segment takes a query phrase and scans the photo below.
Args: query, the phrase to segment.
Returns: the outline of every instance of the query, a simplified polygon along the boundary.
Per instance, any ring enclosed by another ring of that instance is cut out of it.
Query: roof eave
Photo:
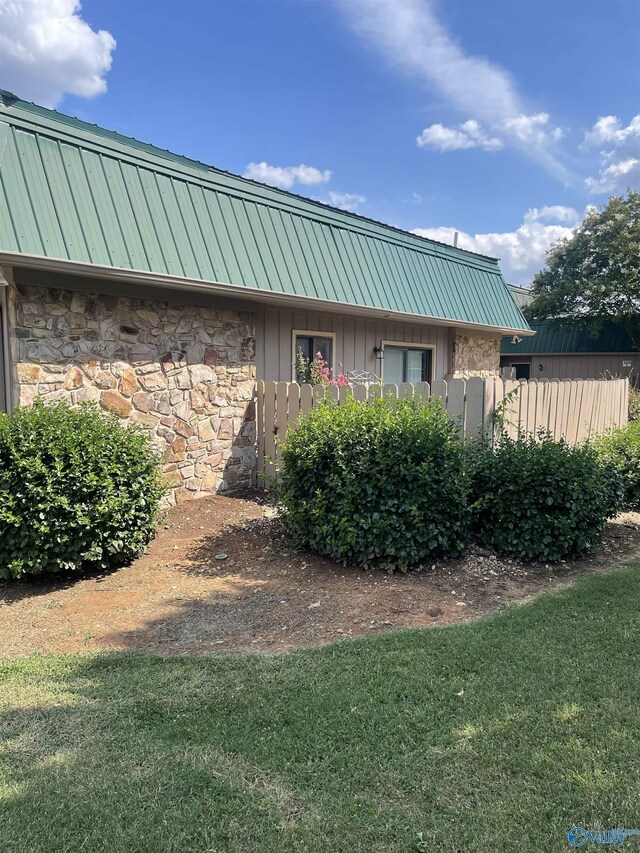
[[[535,334],[531,329],[517,328],[474,323],[465,320],[399,312],[394,310],[334,301],[326,299],[265,290],[222,282],[203,280],[118,267],[114,267],[36,255],[0,251],[0,264],[59,272],[108,280],[143,284],[169,289],[205,293],[211,295],[230,296],[264,304],[287,306],[303,306],[315,309],[359,316],[392,319],[407,322],[432,324],[471,331],[486,332],[503,335],[531,336]]]

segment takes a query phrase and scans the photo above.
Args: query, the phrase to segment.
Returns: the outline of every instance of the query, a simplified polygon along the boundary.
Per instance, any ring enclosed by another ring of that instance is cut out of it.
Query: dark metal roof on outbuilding
[[[584,322],[566,322],[562,323],[547,321],[537,323],[531,322],[530,327],[536,334],[514,343],[511,337],[504,337],[501,346],[501,355],[565,354],[616,353],[633,353],[634,348],[627,332],[620,326],[611,322],[605,322],[597,335],[593,336],[591,324]],[[521,308],[526,307],[532,300],[531,292],[529,288],[509,284],[508,287],[516,304]]]
[[[631,340],[625,330],[615,324],[607,322],[596,337],[591,334],[590,325],[586,323],[566,323],[555,327],[551,322],[531,323],[531,329],[537,333],[532,337],[525,338],[514,344],[511,337],[504,337],[501,346],[502,355],[557,354],[620,353],[630,353],[634,351]]]
[[[486,327],[528,333],[527,324],[509,292],[495,260],[426,239],[326,205],[250,181],[21,100],[0,89],[0,259],[55,260],[233,286],[249,293],[279,294]]]

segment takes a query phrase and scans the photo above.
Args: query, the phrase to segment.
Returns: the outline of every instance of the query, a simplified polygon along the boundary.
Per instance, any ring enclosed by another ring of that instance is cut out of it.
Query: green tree
[[[626,197],[612,197],[604,208],[590,211],[573,235],[551,248],[547,256],[545,268],[535,276],[532,287],[533,302],[524,310],[529,320],[589,321],[595,336],[606,320],[617,323],[627,331],[636,349],[640,349],[640,192],[628,190]]]

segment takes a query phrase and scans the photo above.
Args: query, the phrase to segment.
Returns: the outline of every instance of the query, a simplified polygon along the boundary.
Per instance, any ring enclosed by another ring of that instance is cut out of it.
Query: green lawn
[[[124,654],[36,657],[0,665],[0,852],[7,853],[210,851],[324,851],[540,851],[569,850],[565,834],[575,823],[589,828],[640,827],[640,565],[613,574],[588,577],[571,588],[482,621],[455,628],[400,632],[277,657],[242,656],[171,658]],[[639,836],[626,841],[624,849],[640,850]]]

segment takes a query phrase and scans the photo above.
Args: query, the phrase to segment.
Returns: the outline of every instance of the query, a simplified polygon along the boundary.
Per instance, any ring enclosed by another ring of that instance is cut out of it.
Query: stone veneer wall
[[[472,335],[454,335],[453,340],[451,370],[450,375],[454,378],[464,378],[474,376],[491,376],[500,374],[500,355],[501,337],[484,337]]]
[[[49,401],[66,397],[72,404],[93,400],[126,422],[147,427],[166,454],[166,469],[171,487],[168,503],[255,484],[256,457],[255,440],[255,338],[253,313],[240,311],[22,285],[10,287],[9,317],[11,350],[17,402],[24,406],[40,396]]]

